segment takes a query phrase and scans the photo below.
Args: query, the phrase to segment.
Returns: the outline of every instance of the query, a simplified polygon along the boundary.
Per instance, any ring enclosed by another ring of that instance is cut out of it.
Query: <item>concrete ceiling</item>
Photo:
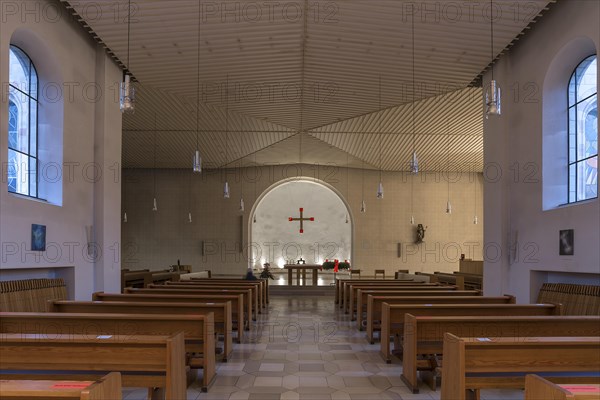
[[[417,150],[422,169],[445,170],[449,160],[457,169],[481,171],[483,166],[482,93],[478,83],[482,72],[488,68],[493,53],[496,58],[526,32],[554,0],[494,0],[494,48],[490,48],[490,2],[469,1],[460,2],[431,0],[408,2],[399,0],[277,1],[224,0],[216,2],[186,0],[133,0],[129,61],[127,54],[127,0],[97,2],[93,0],[81,0],[64,4],[81,18],[82,24],[138,79],[136,114],[124,116],[123,165],[130,168],[152,168],[155,142],[157,168],[190,168],[197,140],[206,165],[218,167],[251,163],[323,163],[327,161],[355,167],[378,168],[391,171],[406,170],[413,148]],[[200,97],[198,102],[198,42],[200,51]],[[196,106],[199,110],[198,131],[196,127]],[[411,5],[417,5],[413,19]],[[414,41],[414,82],[413,77],[413,37]]]

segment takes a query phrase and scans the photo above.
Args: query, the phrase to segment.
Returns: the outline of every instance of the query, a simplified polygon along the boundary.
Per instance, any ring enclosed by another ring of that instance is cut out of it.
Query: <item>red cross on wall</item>
[[[299,233],[301,234],[304,232],[303,227],[303,222],[306,221],[313,221],[315,220],[314,217],[306,218],[303,217],[303,208],[301,208],[299,209],[300,213],[300,217],[298,218],[289,217],[289,220],[290,222],[295,221],[300,221],[300,229]]]

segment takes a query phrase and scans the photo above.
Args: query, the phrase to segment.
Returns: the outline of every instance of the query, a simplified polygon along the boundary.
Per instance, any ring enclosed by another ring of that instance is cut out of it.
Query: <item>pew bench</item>
[[[189,289],[211,289],[215,288],[230,289],[248,289],[252,290],[253,307],[253,311],[258,314],[262,313],[262,310],[266,305],[261,284],[257,281],[251,281],[231,283],[224,282],[220,283],[214,282],[186,281],[188,282],[166,282],[165,285],[150,285],[151,288],[168,289],[176,288]]]
[[[525,400],[596,400],[600,399],[600,383],[592,384],[556,384],[545,379],[537,375],[526,375],[525,382]]]
[[[341,308],[342,294],[343,284],[346,282],[362,282],[366,283],[370,282],[379,283],[383,282],[414,283],[418,284],[420,282],[415,282],[411,279],[383,279],[385,280],[377,279],[357,279],[349,278],[345,279],[337,278],[335,280],[335,304],[340,304]]]
[[[243,296],[242,294],[237,295],[233,294],[227,295],[175,295],[153,294],[115,294],[100,292],[95,292],[92,296],[93,301],[135,302],[184,303],[200,303],[213,302],[218,303],[231,302],[232,322],[232,327],[233,331],[237,332],[237,343],[242,343],[243,339],[244,327],[247,325],[249,316],[245,315]]]
[[[415,316],[491,316],[508,316],[561,315],[561,305],[549,304],[520,305],[514,304],[395,304],[382,303],[382,314],[380,346],[382,356],[387,363],[391,363],[392,358],[390,338],[393,334],[395,344],[394,348],[397,352],[402,349],[402,342],[404,331],[405,314],[411,314]]]
[[[460,337],[519,337],[526,341],[526,337],[553,336],[600,336],[600,317],[587,316],[583,317],[575,316],[479,316],[475,317],[459,316],[434,317],[428,316],[416,316],[406,313],[404,325],[403,356],[403,371],[401,377],[408,387],[414,393],[418,393],[418,370],[433,372],[428,374],[430,386],[435,390],[437,377],[435,373],[439,365],[439,357],[443,355],[443,344],[444,334],[448,332]],[[418,359],[424,356],[429,358]]]
[[[186,374],[184,340],[184,336],[181,332],[171,336],[149,335],[132,336],[108,335],[104,336],[68,334],[27,334],[21,333],[0,335],[0,378],[14,380],[26,379],[47,380],[97,380],[109,371],[120,372],[123,386],[130,387],[148,387],[149,399],[180,400],[186,398]]]
[[[165,302],[161,303],[141,302],[113,301],[56,301],[52,300],[48,302],[48,312],[65,313],[104,313],[127,314],[150,314],[205,315],[213,312],[215,328],[215,335],[223,335],[223,356],[222,361],[226,362],[231,356],[233,350],[232,345],[232,322],[231,305],[230,301],[219,303],[171,303]]]
[[[600,337],[493,337],[459,337],[450,333],[444,333],[441,399],[464,400],[478,397],[478,392],[482,389],[510,388],[522,390],[525,386],[525,375],[534,373],[558,383],[564,382],[575,383],[597,383],[600,378]]]
[[[345,312],[349,310],[349,304],[351,293],[351,288],[358,286],[377,288],[384,287],[412,287],[418,290],[427,287],[437,287],[441,285],[434,283],[435,284],[428,283],[395,281],[385,281],[380,280],[372,282],[358,282],[350,280],[346,282],[342,282],[340,288],[341,291],[340,306]]]
[[[47,400],[51,399],[62,400],[122,400],[122,393],[121,374],[117,372],[112,372],[96,381],[68,381],[46,380],[0,380],[0,398],[4,400]]]
[[[54,335],[82,335],[89,338],[115,335],[136,340],[137,336],[154,335],[171,336],[180,332],[184,334],[184,350],[186,354],[185,364],[192,369],[203,369],[201,384],[203,391],[207,391],[216,376],[215,357],[214,319],[212,312],[205,315],[123,314],[69,313],[0,313],[0,334],[43,334],[50,337]]]
[[[395,294],[392,296],[368,294],[367,299],[366,325],[367,339],[372,345],[375,341],[375,331],[380,331],[382,307],[382,303],[393,304],[422,304],[425,302],[428,304],[516,304],[516,297],[509,295],[494,297],[487,297],[479,296],[480,292],[474,291],[454,291],[450,292],[440,293],[430,297],[424,298],[421,296],[403,296]],[[469,295],[459,295],[455,296],[456,293],[465,293]]]
[[[356,295],[356,317],[352,316],[352,321],[358,321],[358,329],[362,330],[363,326],[366,326],[366,318],[368,314],[368,302],[369,296],[386,297],[406,297],[405,293],[410,291],[391,289],[385,288],[387,289],[358,289]],[[477,291],[464,291],[451,289],[449,290],[436,290],[428,291],[426,290],[414,291],[414,296],[428,297],[481,297],[481,292]],[[377,315],[379,320],[381,315]],[[380,306],[378,312],[380,313]]]
[[[153,294],[176,295],[204,295],[243,294],[243,303],[245,308],[246,324],[246,330],[250,330],[250,320],[256,321],[256,316],[253,312],[254,307],[252,297],[252,289],[236,289],[210,288],[195,289],[177,288],[160,288],[126,288],[124,294]]]
[[[356,298],[358,290],[384,290],[413,291],[427,291],[432,292],[439,291],[446,292],[457,289],[454,287],[425,284],[407,285],[402,284],[390,285],[389,284],[383,285],[373,285],[369,284],[365,285],[361,284],[351,284],[346,286],[346,300],[344,300],[344,309],[346,314],[350,314],[353,318],[357,309],[357,303]]]
[[[270,302],[269,295],[270,295],[269,290],[269,279],[265,279],[259,278],[255,281],[249,281],[244,279],[218,278],[209,278],[193,277],[189,280],[192,282],[205,282],[212,283],[210,282],[218,283],[247,282],[245,283],[252,282],[258,282],[262,289],[263,293],[263,297],[265,300],[265,306]]]

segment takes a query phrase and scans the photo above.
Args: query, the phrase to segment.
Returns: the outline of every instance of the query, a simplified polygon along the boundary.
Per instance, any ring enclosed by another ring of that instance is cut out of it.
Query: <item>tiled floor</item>
[[[403,367],[398,359],[394,364],[386,364],[379,355],[379,344],[371,345],[366,341],[364,332],[357,331],[354,323],[350,325],[349,318],[334,307],[333,297],[294,297],[272,296],[268,311],[262,314],[243,344],[235,345],[232,361],[218,364],[216,381],[207,393],[201,393],[196,385],[188,388],[188,399],[241,400],[315,400],[440,399],[439,392],[433,392],[423,384],[419,394],[412,394],[399,378]],[[482,400],[523,399],[522,391],[483,391]],[[125,400],[143,399],[147,391],[140,389],[124,389]]]

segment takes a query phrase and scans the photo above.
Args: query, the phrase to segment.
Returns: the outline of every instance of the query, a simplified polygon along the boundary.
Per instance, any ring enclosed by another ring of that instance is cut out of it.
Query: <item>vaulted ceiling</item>
[[[121,63],[137,78],[136,113],[124,116],[123,165],[130,168],[151,168],[154,164],[153,156],[156,145],[156,166],[162,168],[190,168],[197,140],[206,165],[216,167],[255,163],[334,163],[344,166],[406,170],[413,150],[417,151],[422,168],[429,170],[444,170],[449,160],[455,168],[471,171],[483,169],[482,105],[481,76],[492,60],[517,41],[555,0],[530,0],[522,3],[513,0],[475,1],[402,0],[272,1],[229,0],[216,1],[178,0],[133,0],[128,56],[127,26],[128,0],[97,2],[93,0],[81,0],[64,4],[81,18],[82,25]],[[494,45],[491,49],[490,10],[494,9]]]

